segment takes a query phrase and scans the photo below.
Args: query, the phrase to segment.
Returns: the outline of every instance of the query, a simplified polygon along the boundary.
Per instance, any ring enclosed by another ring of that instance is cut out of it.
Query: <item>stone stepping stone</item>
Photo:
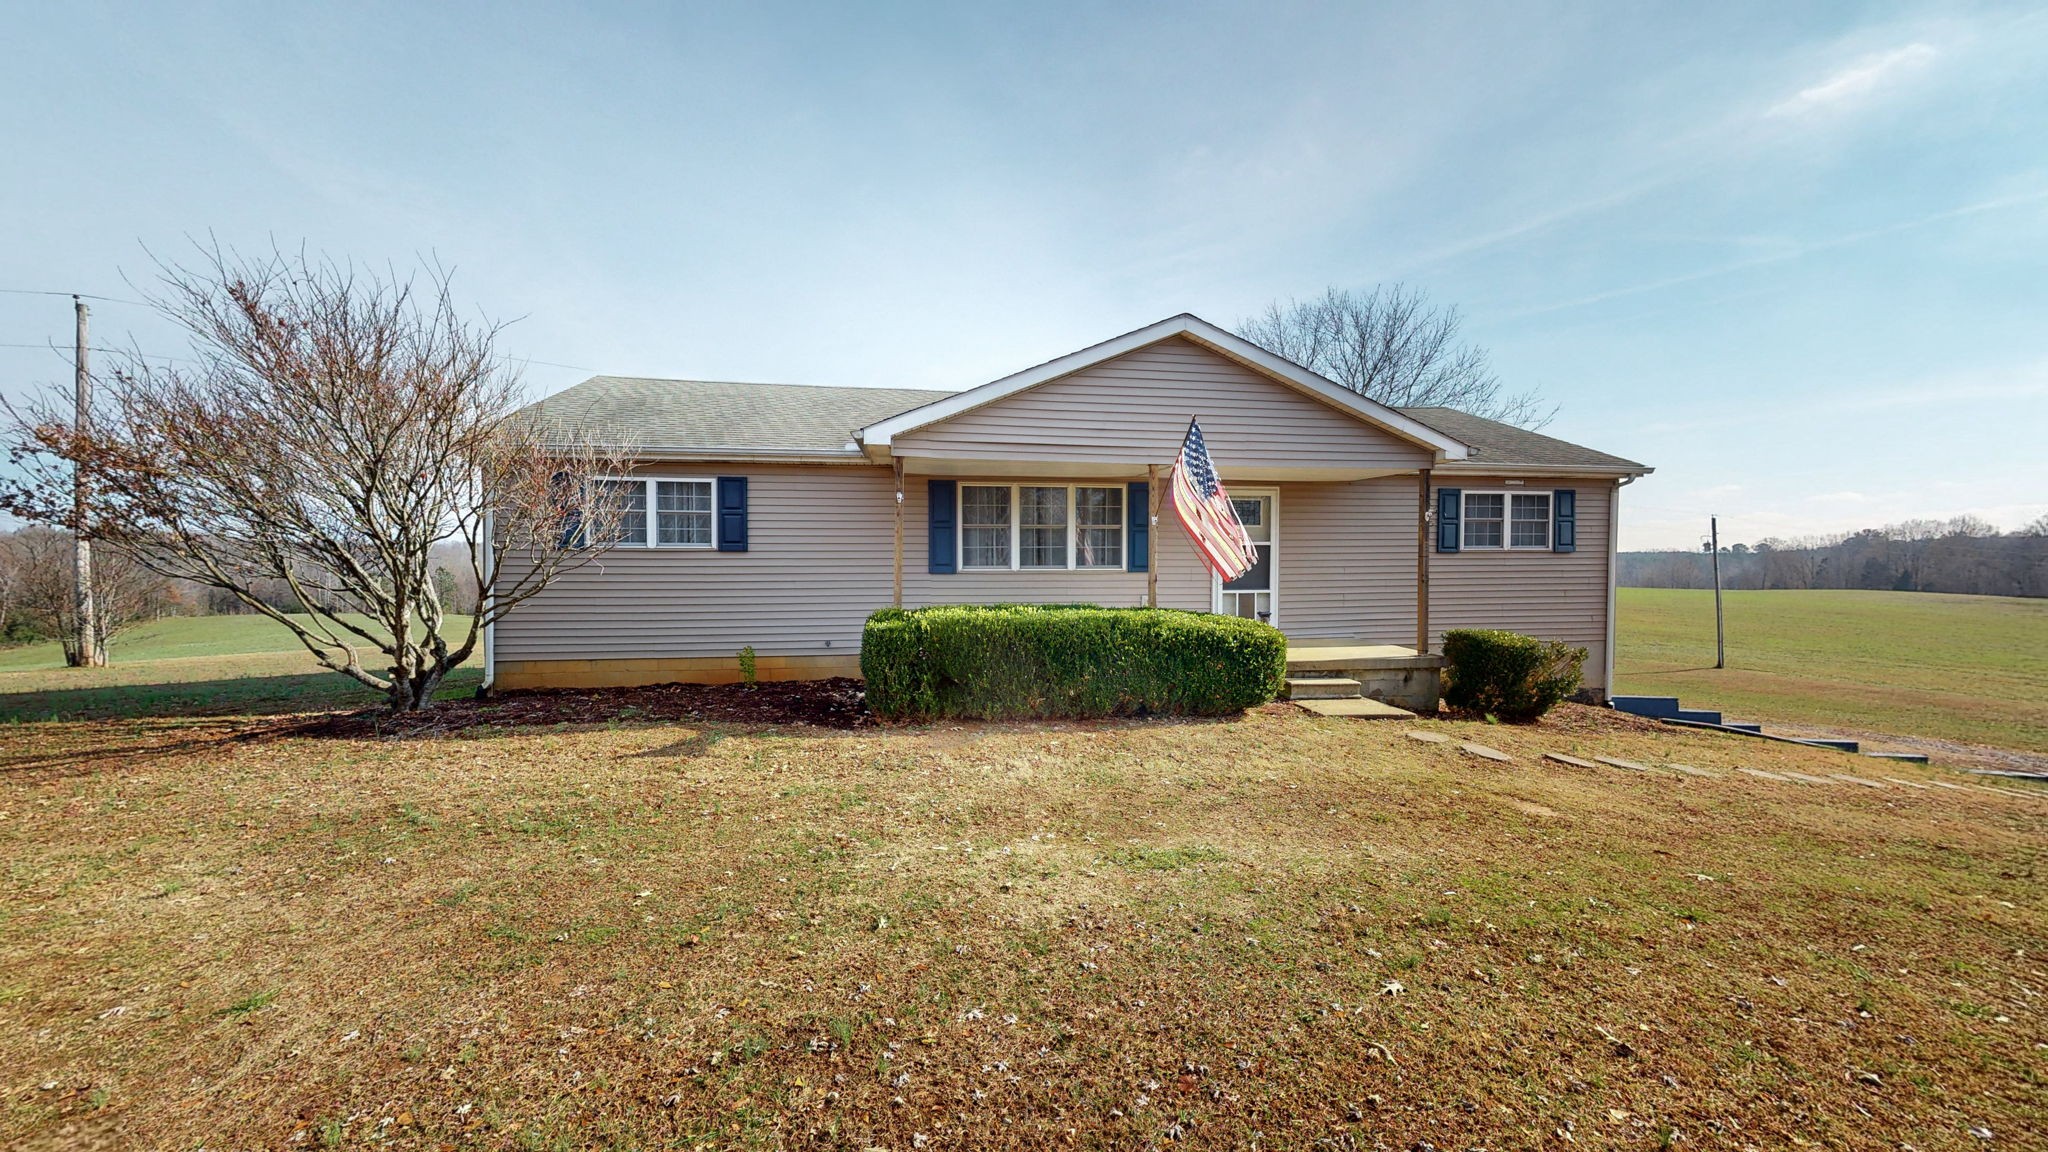
[[[1593,762],[1570,755],[1553,752],[1544,752],[1542,758],[1575,767],[1592,769],[1598,766]]]
[[[1636,771],[1649,771],[1648,766],[1628,760],[1602,756],[1594,758],[1597,762],[1619,768]]]
[[[1836,781],[1826,777],[1816,776],[1798,772],[1787,771],[1784,775],[1788,779],[1804,783],[1819,785],[1833,785]]]
[[[1440,733],[1428,731],[1409,731],[1404,734],[1409,738],[1416,741],[1434,744],[1445,744],[1450,742],[1450,737]]]
[[[1766,770],[1757,769],[1748,767],[1737,768],[1737,771],[1759,778],[1780,782],[1790,782],[1790,777]]]
[[[1671,763],[1666,766],[1670,769],[1685,775],[1703,778],[1718,778],[1723,774],[1716,771],[1708,770],[1685,764]]]
[[[1893,784],[1919,790],[1929,790],[1928,784],[1914,782],[1892,777],[1884,777],[1883,779]]]
[[[1886,789],[1886,785],[1879,781],[1846,774],[1831,774],[1837,780],[1881,790]]]
[[[1469,742],[1460,744],[1461,751],[1486,759],[1499,762],[1512,763],[1513,757],[1499,750],[1483,745]]]

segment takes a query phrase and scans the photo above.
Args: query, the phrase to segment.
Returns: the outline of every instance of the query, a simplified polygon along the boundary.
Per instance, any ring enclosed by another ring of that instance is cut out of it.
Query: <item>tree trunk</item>
[[[400,713],[423,711],[431,705],[434,692],[445,677],[447,669],[440,661],[431,661],[418,675],[411,677],[393,676],[388,695],[390,711]]]

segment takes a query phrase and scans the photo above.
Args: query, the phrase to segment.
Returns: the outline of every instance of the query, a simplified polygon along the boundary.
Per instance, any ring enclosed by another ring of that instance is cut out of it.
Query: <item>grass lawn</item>
[[[443,738],[381,740],[293,735],[234,718],[21,724],[0,731],[1,1147],[617,1148],[1486,1147],[1968,1148],[2048,1146],[2044,865],[2048,804],[2038,793],[1761,780],[1732,767],[1962,780],[1812,749],[1658,728],[1572,707],[1538,728],[1324,721],[1280,705],[1233,721],[939,726],[855,731],[649,723],[481,729]],[[1717,769],[1715,778],[1543,762],[1541,749]],[[1406,738],[1431,729],[1505,749],[1507,765]]]
[[[0,721],[305,711],[372,704],[379,699],[376,693],[319,666],[284,627],[258,615],[169,618],[144,624],[115,636],[109,644],[110,665],[100,669],[66,668],[57,641],[0,649]],[[473,693],[481,679],[480,658],[453,674],[437,694],[443,698]],[[467,616],[448,619],[443,634],[458,640],[468,625]]]
[[[1733,719],[1772,721],[1917,736],[2048,753],[2048,600],[1860,591],[1740,591],[1725,594],[1728,669],[1713,670],[1713,602],[1710,590],[1619,589],[1616,692],[1680,696],[1689,706],[1717,708]]]

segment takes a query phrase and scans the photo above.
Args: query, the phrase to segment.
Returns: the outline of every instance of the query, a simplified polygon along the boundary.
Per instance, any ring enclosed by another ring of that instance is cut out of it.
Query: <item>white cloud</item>
[[[1925,67],[1941,54],[1927,43],[1916,42],[1902,47],[1869,56],[1813,85],[1768,110],[1767,118],[1796,117],[1829,108],[1853,105]]]

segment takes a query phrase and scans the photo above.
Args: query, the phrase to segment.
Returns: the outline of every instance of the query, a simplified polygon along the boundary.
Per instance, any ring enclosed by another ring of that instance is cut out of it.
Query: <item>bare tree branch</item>
[[[1363,295],[1331,287],[1319,298],[1270,304],[1264,312],[1241,323],[1236,331],[1246,339],[1376,401],[1394,407],[1447,407],[1532,429],[1547,425],[1558,410],[1534,392],[1506,394],[1485,350],[1460,338],[1462,319],[1455,307],[1433,307],[1424,293],[1396,284],[1376,287]]]
[[[431,266],[418,278],[380,277],[303,255],[251,257],[206,248],[192,267],[164,263],[150,303],[189,334],[195,367],[160,367],[133,353],[102,386],[83,434],[51,395],[14,410],[6,438],[20,477],[0,486],[0,506],[26,519],[81,531],[156,572],[216,588],[289,629],[324,666],[385,693],[394,709],[423,708],[446,673],[473,654],[482,628],[605,549],[620,512],[599,498],[590,478],[621,471],[626,446],[577,443],[538,426],[519,411],[519,380],[494,353],[498,326],[465,321],[450,296],[448,273]],[[452,639],[441,634],[449,619],[434,579],[436,545],[498,557],[491,570],[470,573],[493,597]],[[88,470],[100,495],[83,520],[60,499],[77,467]],[[487,522],[502,537],[492,549],[482,547]],[[275,602],[280,583],[303,612]]]

